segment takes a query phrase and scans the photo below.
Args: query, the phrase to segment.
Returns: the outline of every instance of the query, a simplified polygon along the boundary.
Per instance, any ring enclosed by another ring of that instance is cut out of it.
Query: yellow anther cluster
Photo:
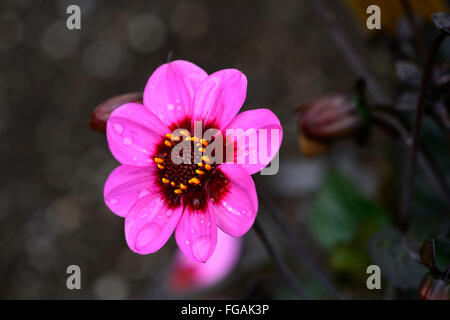
[[[166,185],[170,185],[172,187],[175,194],[181,194],[189,190],[189,188],[201,185],[204,178],[207,172],[213,169],[213,164],[208,156],[203,155],[201,158],[202,161],[190,167],[179,167],[170,160],[170,151],[168,150],[158,156],[153,158],[159,170],[162,170],[161,182]],[[180,135],[185,137],[185,141],[192,141],[195,146],[200,152],[205,153],[208,143],[205,139],[201,139],[195,136],[191,137],[189,132],[183,129],[178,132],[179,136],[169,133],[165,135],[164,143],[165,147],[171,148],[177,144],[180,140]]]

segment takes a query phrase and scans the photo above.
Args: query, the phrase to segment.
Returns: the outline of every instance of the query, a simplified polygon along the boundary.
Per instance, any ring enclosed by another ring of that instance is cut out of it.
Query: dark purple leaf
[[[445,12],[437,12],[439,13],[435,13],[432,15],[432,19],[436,27],[445,32],[449,34],[450,34],[450,14],[449,14]]]
[[[417,262],[421,263],[420,252],[419,254],[420,249],[418,244],[410,241],[405,238],[403,239],[403,243],[409,256],[414,260]]]
[[[396,108],[397,109],[401,111],[411,111],[415,110],[416,105],[418,96],[418,92],[405,92],[398,96],[395,106]]]
[[[422,264],[423,264],[431,270],[435,270],[436,268],[435,255],[435,243],[434,239],[430,239],[425,242],[422,246],[420,250],[420,255]]]
[[[420,263],[411,258],[404,244],[402,235],[396,230],[391,228],[381,230],[371,238],[369,242],[369,254],[373,262],[380,266],[384,276],[395,285],[403,289],[418,288],[422,279],[424,274],[427,273],[427,269]]]
[[[411,86],[418,87],[420,86],[421,80],[421,72],[420,68],[416,65],[410,62],[401,60],[396,62],[395,67],[396,73],[399,80]]]

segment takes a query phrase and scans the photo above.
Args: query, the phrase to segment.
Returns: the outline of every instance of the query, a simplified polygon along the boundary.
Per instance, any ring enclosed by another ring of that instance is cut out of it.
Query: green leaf
[[[349,276],[355,277],[364,277],[367,275],[361,271],[361,266],[367,266],[370,261],[366,253],[359,249],[352,246],[347,246],[345,247],[338,247],[333,250],[332,256],[330,261],[330,265],[334,271],[342,274],[345,273]]]
[[[330,172],[327,177],[313,205],[313,209],[308,221],[309,228],[314,236],[323,246],[331,249],[340,244],[350,244],[363,224],[371,227],[366,229],[376,231],[381,227],[389,225],[389,220],[386,213],[381,207],[361,193],[352,183],[338,173]]]

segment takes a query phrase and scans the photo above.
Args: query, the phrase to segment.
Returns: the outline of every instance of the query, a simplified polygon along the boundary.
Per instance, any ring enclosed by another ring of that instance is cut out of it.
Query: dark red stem
[[[423,71],[420,90],[416,108],[416,112],[414,125],[412,133],[411,146],[406,165],[406,171],[404,183],[401,211],[401,215],[400,216],[403,221],[407,221],[408,214],[411,195],[414,182],[414,170],[418,146],[419,140],[418,142],[421,127],[424,110],[426,94],[432,73],[434,60],[440,46],[448,34],[441,31],[437,37],[436,37],[428,54]]]

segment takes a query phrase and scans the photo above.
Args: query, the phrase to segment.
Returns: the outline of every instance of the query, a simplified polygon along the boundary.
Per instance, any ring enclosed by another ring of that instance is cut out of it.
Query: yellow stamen
[[[165,145],[169,147],[173,146],[172,145],[170,141],[169,140],[165,140]]]
[[[200,180],[194,177],[190,179],[189,182],[189,183],[193,184],[197,184],[196,185],[200,183]]]
[[[172,138],[172,134],[171,133],[167,133],[165,136],[170,139]]]
[[[202,162],[197,164],[199,167],[203,167],[204,165]]]
[[[157,163],[163,163],[164,161],[164,159],[156,157],[155,156],[154,161]]]
[[[162,178],[162,182],[166,184],[170,182],[171,181],[165,178]]]
[[[201,139],[200,142],[205,146],[209,145],[208,144],[208,143],[205,139]]]
[[[203,175],[204,173],[204,171],[200,170],[196,169],[198,170],[195,170],[196,173],[200,175]]]
[[[160,164],[156,165],[158,166],[158,168],[162,170],[163,168],[164,170],[164,166]]]
[[[171,186],[175,186],[176,184],[176,183],[172,181],[171,183],[170,181]]]
[[[182,192],[182,190],[180,189],[175,189],[174,192],[176,194],[181,194]]]
[[[202,156],[201,159],[206,162],[210,162],[210,158],[207,156]]]
[[[205,169],[209,171],[210,170],[212,169],[211,165],[207,164],[205,165]]]
[[[186,190],[188,187],[185,185],[181,183],[180,184],[180,188],[184,190]]]
[[[205,152],[205,148],[199,148],[198,150],[201,152]]]
[[[185,130],[181,130],[178,132],[182,135],[187,137],[190,136],[189,132]]]

